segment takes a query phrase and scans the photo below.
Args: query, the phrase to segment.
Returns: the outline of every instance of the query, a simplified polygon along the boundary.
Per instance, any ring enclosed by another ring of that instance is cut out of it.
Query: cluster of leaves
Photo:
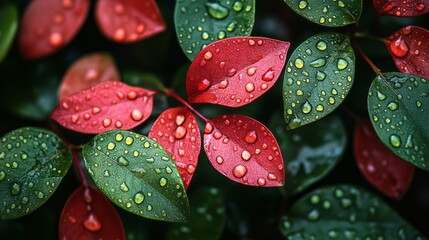
[[[261,187],[277,187],[285,184],[285,171],[288,180],[282,189],[286,191],[286,198],[299,194],[326,176],[338,163],[346,146],[346,131],[341,119],[336,116],[327,116],[341,105],[351,90],[355,77],[356,49],[377,74],[369,89],[367,102],[369,119],[362,119],[350,113],[355,118],[354,155],[362,175],[381,192],[394,199],[401,199],[411,184],[416,167],[429,171],[429,130],[423,119],[429,110],[428,58],[427,54],[429,31],[416,26],[406,26],[382,40],[400,72],[381,72],[358,46],[356,37],[366,37],[352,27],[341,33],[334,31],[318,33],[307,38],[287,57],[290,43],[266,37],[250,36],[255,22],[255,0],[215,1],[178,0],[175,4],[174,21],[178,42],[187,58],[192,61],[181,85],[186,85],[187,101],[157,80],[150,79],[136,85],[126,77],[121,78],[113,58],[103,52],[84,55],[67,70],[58,89],[58,103],[49,115],[60,125],[52,128],[62,139],[51,131],[30,127],[16,129],[3,136],[0,147],[0,191],[3,196],[0,219],[13,219],[32,213],[50,198],[69,169],[73,160],[83,182],[69,198],[63,209],[59,226],[59,238],[105,238],[126,239],[122,223],[111,202],[127,211],[146,218],[174,222],[190,222],[172,226],[167,234],[168,238],[206,238],[205,232],[215,239],[221,235],[225,222],[225,200],[218,188],[206,188],[192,193],[189,204],[187,190],[196,171],[201,148],[214,169],[231,180],[245,185]],[[352,185],[337,185],[317,189],[303,196],[280,218],[276,219],[282,234],[289,239],[334,238],[348,239],[371,238],[402,239],[423,239],[422,235],[377,197],[363,189]],[[26,9],[23,15],[18,38],[20,52],[24,59],[35,59],[54,54],[71,42],[84,23],[90,10],[90,2],[83,0],[64,0],[53,3],[46,0],[34,0]],[[154,0],[98,0],[94,9],[97,25],[107,38],[118,43],[130,43],[142,40],[166,30],[165,23]],[[362,0],[285,0],[286,5],[297,14],[316,24],[327,27],[354,26],[361,20]],[[283,74],[283,114],[273,113],[269,128],[249,116],[233,113],[207,118],[189,103],[203,103],[234,108],[257,104],[255,100],[268,92]],[[413,17],[426,14],[429,9],[425,1],[391,1],[373,0],[373,7],[379,15],[392,15],[396,17]],[[17,31],[18,14],[14,4],[0,5],[0,62],[5,57]],[[65,129],[82,134],[93,134],[92,139],[82,146],[75,146],[66,136]],[[165,96],[175,100],[182,106],[162,108],[156,98],[166,101]],[[98,190],[88,183],[79,160],[80,148],[87,171]],[[135,130],[144,122],[155,120],[143,135]]]

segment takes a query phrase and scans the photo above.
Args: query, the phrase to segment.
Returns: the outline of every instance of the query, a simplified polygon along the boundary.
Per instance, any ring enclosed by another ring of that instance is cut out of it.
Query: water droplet
[[[113,150],[115,147],[116,146],[115,143],[111,142],[107,145],[107,149],[109,150]]]
[[[327,48],[327,43],[325,41],[321,40],[316,44],[316,48],[321,51],[325,51]]]
[[[326,78],[326,74],[324,72],[318,71],[316,74],[316,76],[317,80],[322,81]]]
[[[54,32],[50,35],[49,39],[49,43],[51,46],[56,48],[62,46],[64,42],[62,34],[58,32]]]
[[[129,189],[125,182],[124,182],[120,185],[120,189],[124,192],[128,192],[129,190]]]
[[[300,1],[298,5],[299,9],[304,9],[308,6],[308,2],[304,0],[302,1]]]
[[[227,31],[229,32],[233,32],[235,29],[237,24],[238,23],[234,21],[234,22],[229,23],[226,28]]]
[[[377,98],[382,101],[386,99],[387,98],[385,94],[384,94],[379,91],[377,91]]]
[[[221,156],[217,156],[219,157],[216,157],[216,161],[218,164],[222,164],[224,161],[224,160]]]
[[[317,59],[311,62],[310,65],[311,66],[315,68],[323,67],[326,63],[326,62],[325,58],[321,58]]]
[[[211,51],[207,51],[204,55],[204,59],[206,60],[210,60],[213,56],[212,52]]]
[[[241,178],[245,176],[247,172],[247,168],[244,166],[242,165],[238,165],[234,167],[233,171],[233,175],[237,178]]]
[[[111,120],[110,118],[105,118],[102,122],[103,127],[107,127],[106,128],[110,126],[112,121]]]
[[[272,81],[274,79],[275,75],[274,71],[271,68],[267,70],[262,76],[262,80],[267,81]]]
[[[98,231],[102,228],[102,224],[100,220],[98,218],[94,213],[90,213],[87,218],[83,221],[84,228],[92,232],[94,232]]]
[[[255,87],[253,83],[247,83],[245,87],[246,91],[249,92],[249,93],[254,91]]]
[[[394,56],[395,55],[397,57],[403,57],[407,55],[409,51],[408,45],[405,42],[401,36],[396,40],[391,42],[390,45],[390,50]]]
[[[313,209],[312,212],[311,210],[307,216],[308,220],[312,221],[316,221],[319,217],[319,213],[317,209]]]
[[[389,139],[392,146],[396,148],[400,147],[401,143],[401,141],[400,137],[394,134],[392,134]]]
[[[132,110],[131,114],[131,118],[135,121],[140,121],[142,120],[144,116],[142,112],[140,110],[136,109],[135,109],[133,110]]]
[[[188,174],[193,174],[195,172],[196,168],[194,165],[190,164],[187,166],[187,170]]]
[[[130,100],[133,100],[137,98],[137,93],[135,91],[131,91],[127,94],[127,98]]]
[[[211,123],[207,122],[205,126],[204,131],[205,134],[209,134],[213,132],[213,125]]]
[[[421,3],[417,5],[416,8],[417,10],[422,11],[426,8],[426,5],[422,3]]]
[[[166,185],[167,183],[167,179],[163,177],[162,177],[159,182],[160,186],[162,186],[162,187]]]
[[[131,145],[133,142],[133,138],[131,137],[126,137],[125,141],[126,145]]]
[[[342,189],[338,188],[336,189],[335,189],[334,193],[335,197],[340,198],[342,198],[344,195],[344,191]]]
[[[228,70],[227,75],[229,77],[231,77],[235,75],[237,71],[235,68],[232,68]]]
[[[320,104],[316,106],[316,111],[321,112],[325,109],[324,108],[323,105]]]
[[[346,67],[347,69],[348,63],[345,59],[339,58],[337,61],[337,68],[340,70],[344,70]]]
[[[229,83],[227,79],[222,80],[219,84],[219,88],[224,89],[228,86]]]
[[[226,32],[224,31],[219,31],[217,36],[219,40],[224,39],[226,36]]]
[[[198,83],[197,86],[197,90],[199,91],[203,91],[207,89],[208,89],[208,86],[209,88],[211,82],[207,79],[204,79]]]
[[[310,198],[310,203],[314,204],[318,204],[320,200],[320,199],[319,195],[312,195]]]
[[[145,198],[143,193],[141,192],[139,192],[135,194],[134,198],[134,202],[137,204],[141,204],[144,200],[144,198]]]
[[[243,150],[241,156],[243,160],[248,161],[251,157],[251,156],[250,152],[249,152],[245,150]]]
[[[182,126],[178,126],[174,132],[173,134],[176,139],[181,139],[185,137],[187,133],[187,129],[186,128]]]
[[[246,142],[251,144],[256,142],[257,138],[257,135],[255,131],[248,131],[246,134],[244,139]]]
[[[40,192],[37,192],[36,196],[38,197],[36,198],[43,199],[44,197],[44,193],[39,191]]]
[[[312,110],[312,106],[307,100],[302,107],[302,109],[301,109],[303,113],[307,114],[311,112]]]
[[[238,1],[234,2],[233,6],[233,10],[237,12],[241,11],[243,7],[243,6],[242,2]]]
[[[266,182],[267,181],[263,178],[259,178],[257,181],[257,184],[260,186],[265,186]]]
[[[129,162],[125,157],[121,156],[117,158],[117,161],[118,165],[123,166],[125,167],[129,165]]]
[[[16,182],[12,184],[11,189],[11,194],[14,195],[18,195],[21,191],[21,183]]]
[[[4,171],[0,171],[0,181],[4,180],[6,176],[6,172]]]
[[[209,38],[209,34],[208,33],[204,31],[201,36],[201,37],[203,40],[207,40]]]
[[[295,67],[299,68],[300,69],[304,67],[304,61],[300,58],[296,58],[298,59],[295,59],[294,63]]]
[[[126,36],[126,32],[124,28],[119,28],[115,30],[113,38],[117,41],[120,42],[125,40]]]
[[[227,17],[229,13],[229,10],[225,7],[218,3],[207,2],[206,5],[207,11],[211,17],[215,18],[216,19],[223,19]]]
[[[398,104],[395,102],[391,102],[386,106],[392,111],[393,111],[397,109],[398,108]]]
[[[343,8],[344,6],[345,8],[345,3],[344,2],[340,0],[339,2],[338,0],[338,6]]]

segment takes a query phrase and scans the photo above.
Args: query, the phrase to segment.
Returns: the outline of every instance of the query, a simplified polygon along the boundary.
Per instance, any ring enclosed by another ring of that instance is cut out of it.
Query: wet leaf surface
[[[7,54],[12,44],[18,28],[18,12],[17,8],[13,5],[9,3],[2,3],[0,6],[0,64]]]
[[[379,15],[390,15],[398,17],[406,17],[419,16],[425,14],[429,12],[429,1],[427,0],[372,0],[374,8]]]

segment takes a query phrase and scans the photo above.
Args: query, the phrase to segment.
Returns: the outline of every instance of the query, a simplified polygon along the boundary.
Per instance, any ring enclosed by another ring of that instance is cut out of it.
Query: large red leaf
[[[259,97],[274,85],[281,73],[285,63],[286,55],[291,43],[260,37],[233,37],[218,41],[208,45],[196,56],[189,69],[187,75],[186,84],[187,94],[190,102],[199,103],[210,103],[233,107],[238,107],[247,104],[251,102]]]
[[[58,95],[59,101],[75,93],[88,88],[97,84],[103,81],[115,81],[120,79],[115,63],[111,56],[105,53],[92,53],[82,57],[71,66],[66,73],[63,78],[61,85],[59,89]]]
[[[149,133],[149,137],[157,141],[172,157],[177,167],[182,178],[186,190],[195,171],[201,147],[201,135],[195,118],[191,112],[185,108],[178,107],[180,108],[170,108],[163,112],[154,123]]]
[[[254,186],[270,187],[283,185],[285,180],[284,165],[281,153],[277,141],[269,129],[259,122],[246,116],[235,114],[224,115],[211,120],[206,125],[204,131],[204,148],[208,158],[215,169],[230,179],[243,184]]]
[[[19,40],[20,50],[23,57],[27,59],[33,59],[45,56],[53,53],[69,43],[74,37],[84,22],[89,11],[90,3],[88,0],[33,0],[24,13],[20,30]]]
[[[408,189],[413,177],[415,169],[413,165],[401,159],[395,155],[380,141],[369,120],[367,120],[358,124],[355,130],[354,137],[354,153],[358,166],[362,173],[369,182],[386,195],[399,200]]]
[[[147,119],[151,115],[153,104],[153,98],[154,92],[149,90],[137,87],[132,87],[117,81],[104,81],[88,89],[81,91],[62,100],[53,111],[50,117],[66,128],[79,132],[95,134],[114,129],[130,129],[138,125]]]
[[[429,32],[425,29],[419,27],[413,26],[408,26],[399,30],[387,38],[385,42],[387,47],[390,52],[393,59],[397,67],[401,72],[408,73],[421,76],[427,79],[429,78]]]
[[[104,35],[114,41],[126,43],[138,41],[152,36],[165,30],[165,25],[160,12],[154,0],[98,0],[96,8],[96,18],[99,26]]]
[[[376,11],[379,15],[391,15],[399,17],[404,17],[417,16],[425,14],[429,12],[429,0],[373,0],[373,4]]]
[[[73,192],[73,193],[68,199],[64,207],[60,218],[59,227],[59,239],[64,240],[81,240],[104,239],[120,240],[125,239],[125,234],[121,219],[110,201],[106,198],[99,191],[92,187],[86,188],[82,186]]]

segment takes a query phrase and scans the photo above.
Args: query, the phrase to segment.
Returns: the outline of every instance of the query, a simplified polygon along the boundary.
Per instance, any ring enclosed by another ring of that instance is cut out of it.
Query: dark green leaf
[[[0,195],[2,198],[0,208],[0,219],[11,219],[20,217],[29,214],[46,202],[57,188],[63,178],[67,172],[71,164],[71,153],[57,136],[51,132],[46,130],[35,128],[21,128],[8,133],[1,138],[0,151]]]
[[[168,154],[161,146],[151,139],[145,136],[127,131],[119,130],[115,130],[96,135],[83,149],[83,154],[86,166],[95,183],[102,192],[116,204],[126,210],[141,216],[152,219],[176,222],[188,221],[189,209],[188,199],[180,176],[174,162]]]
[[[368,109],[374,129],[381,140],[386,146],[398,156],[418,167],[425,170],[429,170],[429,124],[427,124],[429,113],[429,87],[428,80],[420,77],[408,74],[396,72],[389,72],[376,77],[371,85],[368,96]]]
[[[153,74],[137,72],[132,71],[128,71],[123,74],[122,78],[124,83],[125,83],[129,85],[141,87],[151,90],[165,91],[167,89],[163,84],[159,78],[159,77]]]
[[[197,53],[205,46],[215,41],[229,37],[238,36],[249,36],[253,28],[255,11],[255,0],[237,0],[233,1],[227,0],[181,0],[176,2],[175,13],[175,19],[174,19],[176,31],[181,48],[189,59],[193,60]]]
[[[0,4],[0,64],[8,52],[8,51],[12,43],[18,27],[18,14],[17,10],[15,6],[11,4],[6,3],[4,4]]]
[[[388,206],[377,197],[362,189],[353,186],[345,185],[336,185],[338,186],[327,187],[316,190],[303,197],[295,203],[281,221],[280,228],[283,234],[288,240],[303,239],[316,239],[320,240],[329,239],[424,239],[419,233]]]
[[[352,85],[354,79],[355,65],[355,56],[348,37],[344,35],[336,33],[322,33],[311,37],[304,42],[296,49],[288,61],[284,78],[283,88],[284,112],[285,119],[288,129],[292,129],[315,121],[325,116],[338,107],[348,93]]]
[[[354,23],[357,23],[360,17],[362,10],[362,0],[294,0],[285,0],[286,3],[297,13],[312,22],[322,25],[330,27],[336,27],[343,26]]]

